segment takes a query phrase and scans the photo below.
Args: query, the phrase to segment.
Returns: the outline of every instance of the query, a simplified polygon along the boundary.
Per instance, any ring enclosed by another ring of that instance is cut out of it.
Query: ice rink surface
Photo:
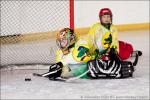
[[[91,80],[87,80],[79,79],[72,82],[64,83],[66,82],[50,81],[45,78],[41,78],[32,76],[32,73],[35,72],[40,73],[48,71],[46,70],[39,70],[41,69],[35,70],[28,69],[16,70],[9,70],[1,69],[1,99],[119,99],[117,100],[124,99],[139,99],[143,100],[146,99],[150,99],[149,96],[149,30],[144,30],[142,31],[138,31],[120,32],[119,35],[119,40],[125,41],[129,43],[133,44],[135,50],[139,50],[143,51],[143,55],[139,59],[138,65],[136,67],[136,71],[134,72],[134,76],[133,78],[123,79],[105,79]],[[24,81],[25,78],[30,78],[33,80],[29,81]]]

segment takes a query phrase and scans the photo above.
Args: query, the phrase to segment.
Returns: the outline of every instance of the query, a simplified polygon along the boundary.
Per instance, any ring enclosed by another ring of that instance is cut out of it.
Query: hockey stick
[[[56,78],[54,81],[56,80],[57,82],[57,80],[60,81],[70,82],[76,80],[80,78],[89,72],[89,70],[88,70],[83,73],[75,77],[67,78],[69,79],[61,78]],[[50,72],[47,72],[43,74],[33,73],[33,76],[45,77],[50,74],[48,73]]]
[[[66,78],[66,82],[70,82],[76,80],[80,78],[89,72],[89,70],[88,70],[83,73],[75,77],[74,77],[67,79]]]
[[[36,76],[43,77],[42,74],[34,73],[33,72],[33,76]]]
[[[66,79],[58,77],[59,78],[54,79],[50,79],[50,80],[55,81],[60,81],[65,82],[66,80]],[[46,73],[42,74],[37,73],[33,73],[33,76],[43,77],[47,77],[43,74],[47,74]],[[47,73],[49,73],[48,71]]]
[[[43,73],[44,74],[33,73],[33,76],[36,76],[45,77],[51,74],[55,73],[60,70],[61,70],[61,68],[57,70],[56,71]]]

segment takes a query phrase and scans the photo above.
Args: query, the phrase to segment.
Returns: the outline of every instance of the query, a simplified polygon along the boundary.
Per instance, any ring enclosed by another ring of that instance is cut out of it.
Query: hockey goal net
[[[55,35],[58,30],[65,27],[69,27],[73,28],[74,27],[73,16],[73,0],[57,0],[25,0],[21,1],[15,0],[2,0],[1,2],[0,0],[1,6],[1,36],[0,35],[1,43],[1,63],[0,61],[1,66],[7,65],[26,64],[47,64],[54,63],[55,61],[55,53],[58,48],[57,47],[55,41]]]

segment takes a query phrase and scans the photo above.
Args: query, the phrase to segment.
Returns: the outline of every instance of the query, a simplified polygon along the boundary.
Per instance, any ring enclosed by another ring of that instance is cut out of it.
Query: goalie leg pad
[[[119,78],[125,78],[132,77],[133,76],[134,68],[134,67],[130,61],[123,61],[121,65],[121,72],[120,70],[121,77]]]
[[[95,60],[88,62],[88,66],[89,70],[88,76],[90,76],[90,77],[95,79],[96,78],[117,78],[115,79],[122,78],[126,78],[131,77],[133,76],[134,68],[133,64],[129,61],[124,61],[120,63],[119,63],[115,61],[106,61],[98,60]]]
[[[89,73],[87,74],[92,78],[115,78],[120,77],[120,73],[119,73],[121,69],[121,64],[114,61],[106,61],[98,60],[95,60],[88,62]]]

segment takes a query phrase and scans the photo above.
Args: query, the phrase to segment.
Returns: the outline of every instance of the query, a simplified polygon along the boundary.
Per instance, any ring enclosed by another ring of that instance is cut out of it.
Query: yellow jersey
[[[111,25],[110,30],[109,30],[99,23],[97,23],[95,24],[91,27],[89,31],[88,36],[93,42],[93,45],[97,48],[98,48],[100,52],[104,50],[109,47],[109,48],[113,47],[117,49],[118,53],[119,51],[119,46],[118,37],[118,33],[116,27],[113,25]],[[104,42],[105,38],[108,38],[108,34],[109,36],[111,33],[112,38],[112,42],[110,46],[109,45],[105,45]]]

